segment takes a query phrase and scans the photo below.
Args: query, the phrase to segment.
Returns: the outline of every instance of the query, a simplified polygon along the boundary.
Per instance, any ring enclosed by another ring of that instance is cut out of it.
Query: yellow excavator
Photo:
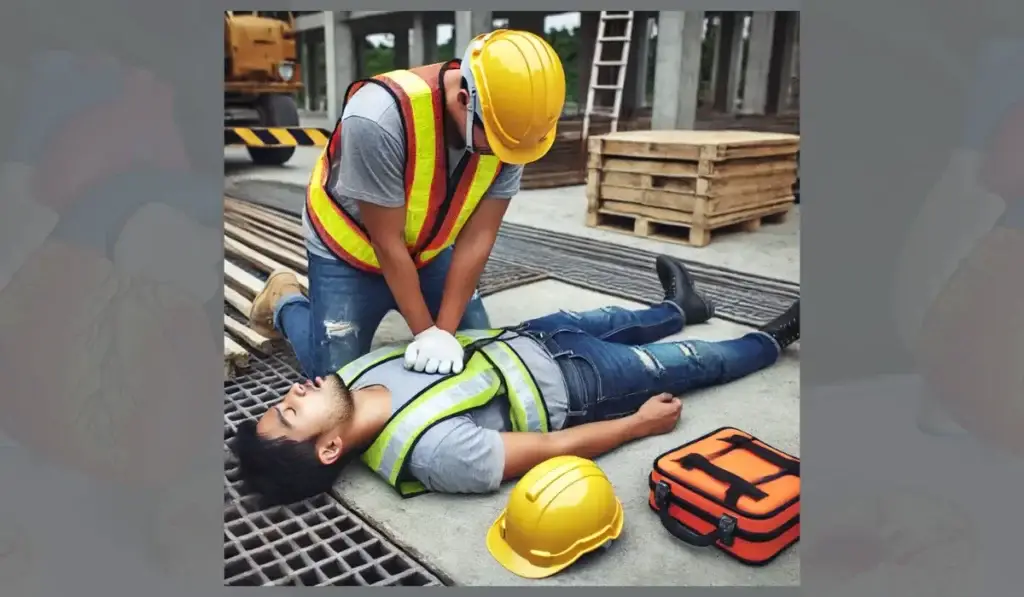
[[[225,47],[224,72],[225,146],[246,146],[252,160],[259,165],[283,165],[292,157],[297,146],[321,146],[326,144],[329,131],[301,127],[295,94],[302,89],[300,66],[297,60],[296,35],[294,15],[289,11],[243,12],[227,10],[224,14],[224,41]]]

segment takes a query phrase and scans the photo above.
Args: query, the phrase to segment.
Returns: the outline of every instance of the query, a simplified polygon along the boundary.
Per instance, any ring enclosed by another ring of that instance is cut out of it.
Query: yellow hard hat
[[[526,31],[500,29],[478,36],[471,41],[462,60],[461,72],[477,100],[471,109],[479,109],[489,146],[500,161],[511,164],[528,164],[541,158],[549,151],[555,140],[558,120],[561,116],[565,100],[566,79],[561,61],[554,49],[542,37]]]
[[[571,565],[583,555],[606,545],[618,538],[622,530],[624,518],[623,508],[604,472],[593,461],[573,456],[558,456],[533,467],[513,488],[506,508],[491,527],[487,535],[486,544],[491,555],[508,570],[521,577],[537,579],[553,575]]]

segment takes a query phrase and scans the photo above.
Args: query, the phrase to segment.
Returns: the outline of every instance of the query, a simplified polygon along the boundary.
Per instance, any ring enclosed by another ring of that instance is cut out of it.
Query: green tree
[[[367,39],[363,39],[361,58],[361,75],[370,77],[394,70],[395,66],[395,57],[394,48],[372,43]]]
[[[578,58],[580,51],[580,40],[576,29],[560,28],[545,32],[544,36],[546,40],[552,47],[562,62],[566,78],[566,102],[579,103],[578,92],[579,77]]]

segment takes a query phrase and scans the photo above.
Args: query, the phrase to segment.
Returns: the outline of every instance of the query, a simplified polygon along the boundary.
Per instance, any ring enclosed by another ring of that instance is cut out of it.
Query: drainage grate
[[[484,271],[481,275],[478,286],[481,296],[488,296],[506,290],[522,286],[547,279],[552,277],[546,273],[522,267],[497,258],[490,258],[486,264]]]
[[[660,301],[664,292],[654,272],[655,253],[610,245],[575,236],[551,233],[513,224],[504,224],[493,252],[494,258],[548,274],[552,278],[574,285],[648,304]],[[786,310],[799,296],[799,285],[694,262],[686,262],[697,288],[715,303],[717,317],[737,323],[752,326],[763,324]]]
[[[444,582],[345,507],[335,496],[325,494],[304,502],[281,507],[259,509],[254,497],[241,493],[237,462],[231,449],[238,423],[250,418],[255,419],[294,383],[303,380],[289,350],[277,355],[264,357],[253,354],[248,374],[225,383],[225,470],[224,565],[225,584],[231,586],[312,586],[335,585],[364,586],[444,586]]]

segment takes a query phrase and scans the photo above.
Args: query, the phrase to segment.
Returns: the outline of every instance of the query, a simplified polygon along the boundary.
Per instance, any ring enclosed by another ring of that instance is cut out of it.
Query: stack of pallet
[[[280,348],[283,340],[265,338],[247,325],[253,299],[263,286],[263,281],[252,272],[267,274],[277,269],[290,269],[296,273],[303,288],[308,289],[307,263],[302,242],[301,227],[297,219],[258,205],[225,197],[225,255],[224,264],[225,286],[225,377],[229,378],[246,369],[252,353],[269,354]]]
[[[796,180],[799,136],[780,133],[741,131],[671,131],[618,132],[590,138],[586,194],[588,198],[587,225],[697,246],[709,245],[712,230],[738,226],[746,230],[756,230],[765,219],[782,219],[794,204],[793,187]]]

